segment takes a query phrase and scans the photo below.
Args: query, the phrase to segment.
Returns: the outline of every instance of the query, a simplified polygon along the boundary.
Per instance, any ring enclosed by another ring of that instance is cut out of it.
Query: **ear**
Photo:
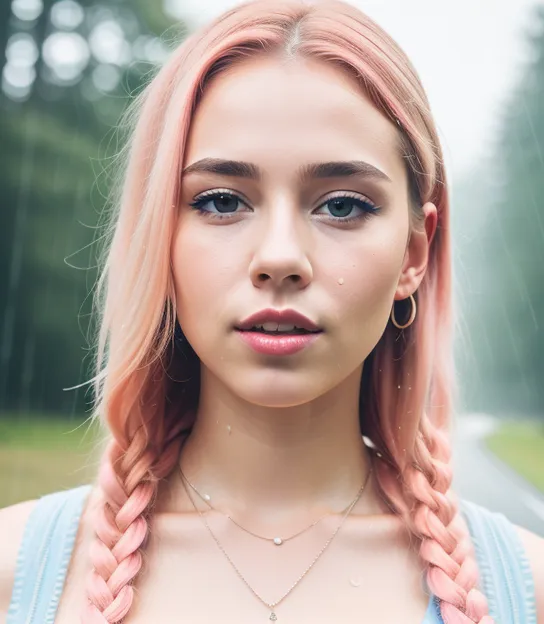
[[[395,295],[395,300],[402,300],[407,298],[417,290],[424,276],[427,269],[429,254],[429,250],[436,230],[438,219],[436,206],[433,203],[429,202],[423,206],[424,222],[417,227],[412,229],[410,235],[407,245],[401,273]]]

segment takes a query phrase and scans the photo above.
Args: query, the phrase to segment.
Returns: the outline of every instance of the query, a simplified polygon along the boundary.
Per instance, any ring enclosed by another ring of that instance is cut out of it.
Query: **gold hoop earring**
[[[416,302],[412,294],[408,296],[411,301],[411,313],[409,318],[406,324],[400,325],[397,321],[395,317],[395,303],[393,303],[391,314],[391,320],[394,325],[399,329],[403,329],[411,325],[416,317],[416,313],[417,309]]]

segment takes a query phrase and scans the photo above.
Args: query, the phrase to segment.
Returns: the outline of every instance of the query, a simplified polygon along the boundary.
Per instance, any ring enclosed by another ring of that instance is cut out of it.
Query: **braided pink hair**
[[[452,409],[453,381],[449,202],[440,143],[425,94],[416,71],[396,42],[368,17],[344,2],[331,0],[313,4],[296,0],[255,0],[232,10],[182,43],[129,110],[126,120],[135,123],[126,155],[110,244],[96,299],[101,319],[95,383],[97,395],[96,413],[102,416],[112,437],[98,474],[102,500],[95,521],[96,535],[90,555],[93,568],[87,585],[88,605],[81,617],[84,624],[116,623],[125,617],[134,601],[133,584],[143,565],[142,555],[159,485],[174,470],[183,440],[193,424],[199,389],[199,359],[189,346],[180,352],[173,340],[176,314],[169,248],[175,225],[180,172],[192,113],[211,77],[250,55],[273,53],[289,57],[314,57],[355,75],[364,91],[387,117],[400,120],[398,148],[405,160],[410,182],[412,226],[420,225],[422,205],[431,200],[438,208],[438,227],[431,246],[428,270],[417,294],[418,314],[412,326],[400,332],[390,323],[365,363],[361,383],[361,432],[373,441],[381,457],[376,469],[378,485],[394,511],[401,516],[420,543],[420,555],[427,564],[427,586],[438,597],[446,624],[491,623],[486,599],[478,589],[478,573],[470,537],[451,491],[450,449],[447,434]]]

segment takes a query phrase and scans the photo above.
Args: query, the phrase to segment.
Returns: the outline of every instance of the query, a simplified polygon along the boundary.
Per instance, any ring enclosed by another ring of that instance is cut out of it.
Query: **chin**
[[[278,408],[286,408],[298,406],[311,402],[326,392],[330,389],[330,382],[326,385],[318,381],[315,374],[292,371],[270,371],[257,371],[240,376],[228,384],[232,392],[247,402],[263,407]]]

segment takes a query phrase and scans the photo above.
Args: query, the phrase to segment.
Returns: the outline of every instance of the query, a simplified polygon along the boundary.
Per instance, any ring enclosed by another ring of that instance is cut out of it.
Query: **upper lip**
[[[323,331],[314,322],[302,314],[293,309],[279,310],[269,308],[257,312],[248,317],[235,326],[239,330],[248,330],[257,325],[261,325],[267,322],[276,322],[280,324],[292,324],[299,328],[311,331]]]

